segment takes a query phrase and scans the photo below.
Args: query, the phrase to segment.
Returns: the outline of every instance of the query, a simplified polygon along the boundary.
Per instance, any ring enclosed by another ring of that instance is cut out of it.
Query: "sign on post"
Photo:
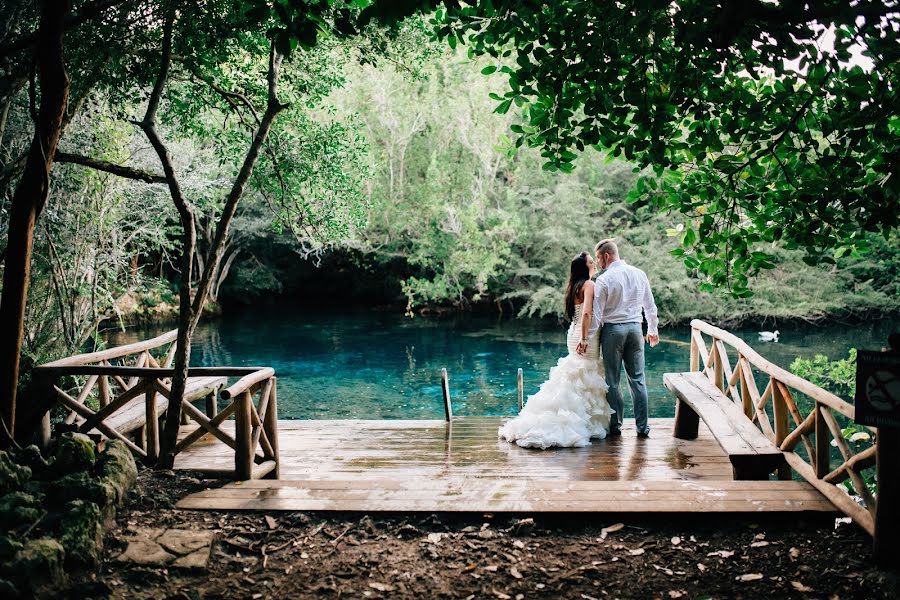
[[[857,359],[855,407],[855,423],[878,427],[900,427],[900,354],[891,352],[858,351]]]

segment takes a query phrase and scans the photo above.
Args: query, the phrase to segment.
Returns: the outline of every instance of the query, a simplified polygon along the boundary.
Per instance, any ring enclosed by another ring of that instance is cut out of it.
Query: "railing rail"
[[[853,421],[856,407],[839,397],[791,373],[763,358],[741,339],[731,333],[700,320],[692,320],[690,370],[703,372],[726,396],[742,406],[747,417],[757,425],[765,435],[783,451],[787,465],[821,492],[839,509],[872,535],[876,535],[876,518],[877,496],[870,491],[861,472],[876,466],[876,445],[855,453],[845,439],[835,413]],[[804,394],[813,401],[812,409],[804,416],[791,390]],[[858,503],[836,485],[849,480],[864,505]],[[762,395],[758,389],[753,368],[769,378]],[[833,439],[843,460],[840,465],[832,466],[831,447]],[[782,469],[778,476],[783,479],[791,478],[790,470]],[[808,460],[796,451],[803,444]],[[726,345],[736,352],[733,364]],[[708,347],[704,335],[713,339]],[[770,405],[772,414],[771,419],[767,409]]]
[[[152,339],[96,352],[67,357],[35,368],[34,375],[48,396],[46,411],[56,402],[70,412],[64,419],[65,424],[85,433],[96,431],[108,438],[122,440],[136,455],[152,466],[160,455],[160,426],[171,396],[171,379],[176,371],[172,367],[177,331],[173,330]],[[268,367],[190,367],[188,371],[188,390],[180,400],[185,424],[192,420],[198,426],[178,441],[174,450],[176,455],[205,437],[213,436],[235,450],[235,465],[233,470],[209,469],[217,474],[243,480],[265,476],[279,477],[279,465],[277,433],[277,383],[274,370]],[[79,390],[71,393],[59,386],[61,379],[72,377],[82,379]],[[44,419],[43,439],[49,439],[50,420],[47,412]],[[224,421],[234,419],[234,435],[223,427]],[[198,409],[191,403],[205,398],[205,410]],[[220,412],[217,400],[219,396],[229,403]],[[228,386],[228,380],[235,378],[235,382]]]

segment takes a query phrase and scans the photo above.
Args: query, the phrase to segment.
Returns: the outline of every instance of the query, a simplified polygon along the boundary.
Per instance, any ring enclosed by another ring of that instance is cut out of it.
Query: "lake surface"
[[[512,415],[516,413],[516,370],[523,368],[526,396],[535,393],[550,369],[566,352],[564,327],[545,320],[500,320],[488,317],[410,318],[394,313],[359,312],[313,313],[285,305],[230,312],[223,318],[201,324],[195,338],[192,361],[195,366],[272,366],[277,373],[279,392],[279,419],[316,419],[363,418],[376,419],[443,419],[440,368],[448,368],[454,415]],[[778,343],[758,342],[757,329],[731,329],[766,358],[786,369],[797,356],[810,357],[821,352],[833,359],[845,357],[851,347],[877,349],[886,344],[887,336],[897,324],[889,320],[877,320],[857,325],[830,324],[777,327],[782,332]],[[674,400],[662,383],[662,373],[689,370],[689,326],[664,328],[661,332],[662,344],[646,350],[646,367],[651,417],[674,417]],[[109,335],[112,344],[126,343],[158,334],[161,328],[132,330]],[[632,416],[627,384],[622,375],[627,417]]]

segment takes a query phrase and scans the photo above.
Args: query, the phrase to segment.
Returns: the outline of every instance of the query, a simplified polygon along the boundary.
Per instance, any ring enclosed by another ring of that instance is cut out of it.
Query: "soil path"
[[[873,599],[898,597],[898,577],[880,572],[871,566],[870,539],[854,525],[825,522],[735,520],[706,515],[704,519],[625,519],[550,517],[533,519],[479,514],[466,517],[345,515],[301,513],[240,513],[183,511],[172,508],[183,495],[215,485],[187,475],[144,473],[109,534],[104,561],[97,571],[72,577],[69,597],[198,599],[203,598],[572,598],[576,599],[641,598],[848,598]],[[207,566],[189,569],[117,561],[137,530],[169,528],[207,531],[215,536]]]

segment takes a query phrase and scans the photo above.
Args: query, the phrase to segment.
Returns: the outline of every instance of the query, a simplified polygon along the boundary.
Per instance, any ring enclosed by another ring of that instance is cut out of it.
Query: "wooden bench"
[[[702,419],[731,461],[735,480],[768,479],[769,475],[785,463],[783,452],[762,433],[744,413],[741,407],[727,397],[701,372],[666,373],[663,378],[665,387],[677,396],[674,436],[681,439],[695,439],[698,435],[699,420]]]
[[[127,403],[103,421],[106,425],[123,434],[128,434],[146,425],[146,400],[144,395],[140,395]],[[188,402],[192,402],[209,397],[214,402],[215,396],[227,383],[227,377],[192,377],[188,379],[183,399]],[[168,407],[169,400],[164,394],[155,394],[156,414],[162,416]]]

